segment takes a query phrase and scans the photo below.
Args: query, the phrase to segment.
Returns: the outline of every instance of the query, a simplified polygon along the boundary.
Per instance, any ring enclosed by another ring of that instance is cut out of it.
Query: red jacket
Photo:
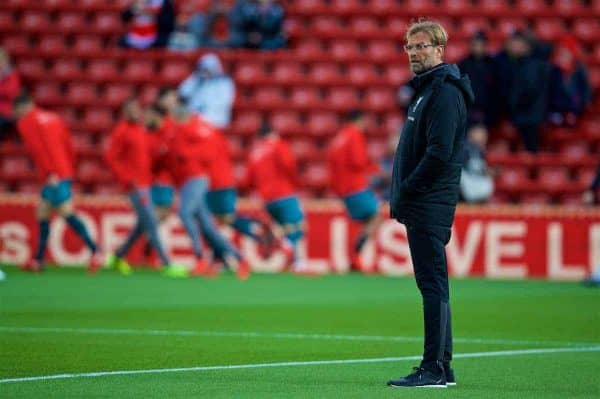
[[[161,129],[160,131],[147,133],[147,138],[150,157],[152,180],[154,184],[165,185],[173,185],[173,180],[169,168],[167,157],[168,155],[168,143],[164,133]]]
[[[139,188],[143,188],[148,187],[151,183],[151,162],[147,137],[145,129],[141,124],[133,123],[124,120],[119,122],[112,132],[107,150],[105,156],[106,161],[121,184],[128,188],[134,187]]]
[[[208,165],[211,159],[210,148],[210,141],[211,131],[207,127],[200,117],[193,115],[186,121],[175,124],[173,137],[169,141],[169,166],[175,183],[179,186],[183,184],[188,180],[192,178],[205,177],[208,173]]]
[[[207,127],[210,129],[211,135],[210,133],[209,151],[210,159],[207,167],[209,171],[210,181],[210,190],[217,190],[235,187],[235,183],[230,145],[224,134],[218,129],[212,126],[207,123]]]
[[[298,179],[295,158],[285,141],[278,137],[272,137],[261,141],[251,152],[247,164],[246,175],[244,181],[244,185],[250,187],[255,187],[259,192],[264,201],[268,202],[286,197],[295,194]]]
[[[74,153],[69,131],[59,116],[54,113],[46,111],[36,107],[34,107],[18,121],[17,126],[19,132],[29,152],[38,171],[40,177],[44,182],[51,173],[56,174],[59,179],[70,179],[73,177]]]
[[[366,141],[362,132],[353,125],[349,124],[342,129],[333,140],[329,147],[328,158],[331,180],[330,185],[335,194],[339,196],[346,196],[368,188],[367,174],[378,171],[378,166],[371,161],[368,155],[367,150]]]
[[[21,84],[19,76],[16,71],[12,70],[7,74],[3,76],[0,76],[0,116],[10,117],[13,116],[13,101],[21,91]]]

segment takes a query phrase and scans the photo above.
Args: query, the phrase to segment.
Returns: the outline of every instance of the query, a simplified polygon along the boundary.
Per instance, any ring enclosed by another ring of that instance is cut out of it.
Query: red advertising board
[[[478,276],[490,278],[542,278],[556,280],[578,280],[587,275],[594,265],[600,265],[600,210],[591,208],[483,206],[474,207],[462,206],[458,208],[451,241],[446,248],[450,274],[454,276]],[[328,201],[304,201],[308,231],[304,249],[309,267],[316,272],[344,273],[348,271],[348,251],[359,227],[347,218],[340,202]],[[0,195],[0,262],[22,264],[31,257],[37,243],[37,226],[34,213],[36,196]],[[105,251],[112,251],[121,243],[134,221],[134,215],[123,198],[90,197],[76,197],[76,206],[87,226]],[[404,227],[394,220],[386,219],[377,231],[376,236],[364,249],[363,262],[374,270],[389,275],[405,275],[413,273]],[[61,218],[53,218],[47,256],[50,261],[63,265],[80,265],[87,262],[89,255],[83,244],[66,226]],[[161,226],[161,235],[165,245],[175,262],[192,265],[193,260],[190,250],[190,243],[177,217],[174,213]],[[284,268],[284,256],[279,252],[267,259],[261,258],[252,240],[234,235],[231,230],[223,227],[222,232],[231,238],[247,257],[255,271],[276,272]],[[242,211],[260,213],[260,206],[254,202],[245,202],[241,206]],[[136,245],[129,258],[134,263],[141,260],[141,245]]]

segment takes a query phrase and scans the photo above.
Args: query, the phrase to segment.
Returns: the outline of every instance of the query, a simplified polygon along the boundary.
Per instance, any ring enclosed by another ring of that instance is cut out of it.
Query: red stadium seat
[[[318,137],[327,136],[333,136],[337,132],[339,128],[339,124],[338,115],[334,112],[319,111],[317,112],[311,113],[308,119],[308,130],[310,134]]]
[[[553,6],[557,13],[562,16],[567,16],[580,13],[584,11],[583,7],[579,0],[561,0],[553,2]]]
[[[30,31],[34,32],[47,30],[50,26],[50,21],[49,16],[47,13],[40,11],[26,11],[22,16],[19,23],[20,28],[26,31]]]
[[[244,84],[262,84],[266,79],[267,81],[263,63],[257,62],[251,62],[247,63],[243,63],[239,64],[235,72],[235,81]]]
[[[52,75],[60,80],[69,81],[76,79],[82,76],[82,69],[81,64],[78,60],[74,59],[59,59],[55,61],[55,62],[51,70]]]
[[[36,102],[44,105],[55,104],[62,100],[63,96],[61,92],[60,87],[57,83],[53,82],[43,82],[36,85],[33,90],[33,96]]]
[[[428,14],[435,10],[436,6],[431,0],[405,0],[404,5],[405,9],[410,13],[423,14]]]
[[[164,82],[173,85],[177,85],[187,78],[192,71],[192,69],[189,64],[190,63],[179,61],[169,61],[164,63],[161,70],[161,77]]]
[[[351,20],[350,29],[354,36],[358,38],[362,38],[379,35],[381,31],[381,27],[377,20],[373,17],[365,16],[361,16]]]
[[[277,87],[262,87],[258,88],[254,95],[253,100],[259,108],[275,108],[283,106],[287,101],[281,88]]]
[[[73,46],[75,51],[79,53],[84,54],[100,53],[103,48],[103,40],[98,36],[76,36],[75,41]]]
[[[398,64],[389,64],[385,71],[385,78],[389,84],[395,86],[399,86],[405,83],[411,79],[412,75],[407,66]]]
[[[503,18],[498,21],[497,25],[497,29],[504,37],[508,37],[514,33],[515,31],[524,29],[527,25],[527,23],[524,19],[520,18]]]
[[[232,125],[232,131],[237,135],[253,135],[259,130],[262,123],[262,116],[259,112],[251,111],[238,114],[234,119]]]
[[[529,176],[529,171],[527,167],[513,167],[509,168],[504,168],[501,170],[497,179],[497,185],[499,190],[517,192],[522,191],[527,188],[531,188],[531,180]]]
[[[372,0],[368,3],[370,3],[370,11],[376,14],[389,15],[395,11],[399,10],[399,4],[394,0]]]
[[[542,190],[547,191],[560,191],[564,189],[570,182],[568,171],[568,169],[561,167],[548,167],[540,169],[537,180]]]
[[[31,44],[29,39],[27,35],[19,34],[15,35],[7,35],[2,37],[2,45],[8,52],[12,54],[23,53],[30,53]]]
[[[100,163],[90,159],[84,160],[78,163],[76,172],[77,180],[84,184],[92,184],[97,183],[103,181],[108,181],[113,178],[110,173],[105,166]]]
[[[479,31],[490,32],[490,19],[483,17],[466,17],[461,19],[458,27],[459,32],[465,37],[470,38]]]
[[[459,15],[463,15],[472,9],[472,4],[467,0],[442,0],[440,5],[442,9],[449,13]]]
[[[323,190],[328,186],[330,181],[328,167],[323,163],[310,163],[303,174],[302,178],[304,183],[311,189],[317,191]]]
[[[71,127],[75,126],[78,122],[77,113],[75,109],[70,107],[60,106],[61,107],[56,109],[56,112],[67,125]]]
[[[154,85],[150,84],[143,87],[140,91],[138,97],[139,100],[143,106],[148,105],[152,103],[156,100],[158,94],[159,88]]]
[[[292,92],[290,100],[292,105],[297,108],[306,109],[316,109],[322,106],[323,104],[319,90],[315,88],[301,87],[296,87]]]
[[[360,86],[366,86],[375,84],[379,82],[379,78],[376,68],[371,64],[353,64],[349,66],[347,73],[350,84]]]
[[[156,75],[153,61],[149,60],[131,60],[126,63],[121,75],[124,80],[134,82],[151,82],[156,79]]]
[[[280,62],[275,65],[272,73],[272,77],[275,83],[280,84],[299,84],[304,82],[305,80],[304,72],[301,65],[297,62]]]
[[[19,179],[17,191],[18,190],[19,193],[26,194],[38,194],[41,190],[41,183],[38,182],[34,180],[23,180]]]
[[[270,122],[274,129],[286,136],[300,134],[304,132],[305,128],[303,124],[301,123],[299,114],[297,112],[284,110],[285,111],[279,111],[271,116]]]
[[[528,15],[536,16],[547,11],[548,7],[544,0],[516,0],[516,7],[519,12],[523,14]]]
[[[580,168],[576,176],[576,181],[582,186],[587,188],[590,187],[596,175],[596,168]]]
[[[338,65],[334,63],[318,63],[313,65],[309,72],[309,79],[315,83],[323,85],[328,84],[335,83],[343,80],[340,69]]]
[[[44,61],[40,59],[33,59],[22,59],[17,62],[16,67],[20,75],[26,79],[39,79],[47,73]]]
[[[301,40],[297,45],[295,51],[298,56],[304,59],[310,59],[314,60],[322,58],[326,54],[321,41],[313,38]]]
[[[330,45],[330,52],[332,56],[336,59],[341,60],[348,60],[357,58],[362,56],[360,45],[356,42],[352,40],[334,40]]]
[[[600,23],[597,18],[593,18],[589,19],[577,18],[573,23],[573,32],[579,40],[589,41],[596,40],[600,38]]]
[[[396,16],[392,16],[387,19],[384,29],[388,32],[391,37],[396,38],[400,38],[404,39],[404,36],[409,26],[409,22],[407,18],[400,17]]]
[[[98,132],[103,132],[108,133],[108,130],[112,128],[115,123],[112,110],[107,108],[99,108],[94,107],[85,109],[84,115],[82,121],[85,127],[91,131]]]
[[[544,19],[537,18],[535,25],[535,32],[541,40],[554,40],[559,38],[565,34],[566,30],[563,19],[559,18],[542,18]]]
[[[334,13],[339,14],[347,14],[358,13],[361,11],[363,4],[360,0],[332,0],[331,5]]]
[[[32,174],[32,168],[30,163],[27,157],[21,156],[7,156],[3,158],[2,163],[2,167],[1,171],[4,178],[11,179],[18,179],[28,177]]]
[[[80,105],[95,104],[98,99],[98,92],[94,84],[86,83],[72,83],[68,85],[66,95],[69,103],[75,105]]]
[[[506,13],[510,11],[510,5],[504,0],[480,0],[479,5],[480,9],[487,15],[501,15]]]
[[[59,14],[59,15],[54,25],[61,31],[64,32],[79,32],[86,28],[88,24],[83,13],[77,12],[66,12]]]
[[[313,18],[310,29],[311,33],[312,34],[319,38],[332,38],[337,36],[343,31],[340,19],[334,16],[330,15],[324,16],[318,16]]]
[[[468,45],[463,42],[459,42],[455,43],[450,43],[446,46],[445,53],[445,57],[448,61],[453,63],[461,60],[466,57],[469,51]]]
[[[519,203],[527,205],[546,205],[551,203],[551,195],[544,193],[525,193],[520,196]]]
[[[15,14],[10,11],[4,11],[0,10],[0,31],[2,31],[11,30],[17,26],[17,22],[15,18]]]
[[[358,108],[360,104],[360,99],[355,89],[351,87],[340,87],[330,89],[328,94],[326,97],[326,101],[327,105],[338,111],[346,111],[354,108]]]
[[[51,56],[58,56],[58,54],[66,51],[65,37],[57,35],[48,35],[50,36],[45,36],[41,38],[39,42],[38,47],[41,52]]]
[[[375,40],[369,42],[366,49],[369,60],[372,60],[376,62],[389,60],[404,54],[397,46],[396,42],[389,40]]]
[[[107,86],[104,92],[103,99],[107,104],[114,107],[119,106],[126,100],[134,94],[133,87],[126,84],[119,83],[113,84]]]
[[[289,16],[284,22],[284,30],[288,36],[294,37],[300,37],[306,30],[306,23],[304,18],[299,16]]]
[[[386,134],[395,134],[399,133],[400,129],[403,125],[404,119],[401,115],[396,112],[392,112],[385,115],[383,122],[383,127]]]
[[[102,32],[110,33],[119,32],[123,30],[124,26],[118,13],[104,12],[95,14],[92,25],[97,31]]]
[[[365,108],[372,111],[382,111],[393,110],[396,106],[396,102],[395,93],[393,89],[383,88],[374,88],[369,90],[366,94],[365,99]]]
[[[299,12],[303,14],[315,14],[322,10],[324,1],[320,0],[304,0],[294,3],[295,11]]]
[[[109,59],[101,59],[99,60],[92,60],[88,66],[86,70],[87,76],[91,79],[100,82],[117,80],[120,77],[116,62],[116,61]]]
[[[299,162],[308,161],[317,159],[319,152],[313,140],[309,139],[311,138],[302,137],[297,138],[297,139],[290,141],[290,145],[293,152]]]

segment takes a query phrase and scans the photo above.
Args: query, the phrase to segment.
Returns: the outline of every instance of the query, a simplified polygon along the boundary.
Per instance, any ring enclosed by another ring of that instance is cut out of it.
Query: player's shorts
[[[57,185],[45,185],[42,189],[41,194],[41,198],[49,203],[53,207],[58,207],[64,203],[72,199],[71,180],[60,180]]]
[[[174,188],[169,185],[158,184],[151,187],[151,198],[152,202],[155,206],[162,207],[171,207],[174,199]]]
[[[350,215],[352,220],[359,221],[366,221],[372,218],[378,212],[378,202],[375,193],[370,189],[366,189],[344,197],[343,198],[344,203]]]
[[[221,215],[226,215],[235,213],[236,208],[237,194],[236,190],[233,188],[224,188],[226,189],[212,190],[207,192],[206,199],[209,210],[212,214],[220,216]]]
[[[266,204],[266,209],[275,221],[282,225],[289,224],[296,224],[303,221],[304,217],[299,200],[296,196],[291,196],[272,201]]]

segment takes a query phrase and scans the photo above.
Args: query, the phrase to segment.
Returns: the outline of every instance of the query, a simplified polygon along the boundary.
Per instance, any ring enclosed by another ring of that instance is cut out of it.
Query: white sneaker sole
[[[447,386],[445,385],[432,385],[414,386],[401,386],[389,385],[390,387],[395,388],[447,388]]]
[[[455,382],[451,382],[453,383],[448,383],[445,385],[450,386],[455,386],[458,384]]]

